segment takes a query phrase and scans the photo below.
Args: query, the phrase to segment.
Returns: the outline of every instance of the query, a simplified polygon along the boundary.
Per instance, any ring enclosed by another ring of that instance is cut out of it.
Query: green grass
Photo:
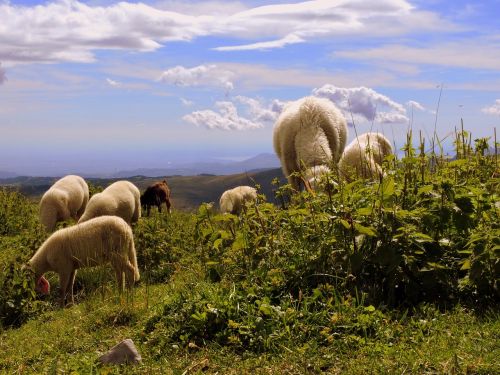
[[[62,310],[54,307],[17,329],[10,329],[0,333],[0,373],[62,373],[99,371],[114,373],[122,372],[139,374],[148,373],[180,374],[197,363],[208,358],[208,373],[318,373],[322,372],[359,374],[364,373],[463,373],[492,374],[500,370],[500,321],[495,313],[479,317],[465,308],[458,306],[446,312],[440,312],[432,306],[421,306],[412,317],[396,317],[394,312],[382,313],[376,336],[367,338],[355,335],[318,341],[295,347],[286,348],[278,353],[237,353],[229,348],[210,343],[199,348],[190,349],[186,346],[171,344],[170,348],[160,351],[148,344],[147,337],[143,332],[144,323],[162,308],[163,303],[177,292],[197,285],[197,272],[192,270],[175,275],[169,283],[137,288],[134,292],[133,301],[120,300],[113,288],[107,289],[105,297],[98,291],[81,300],[75,306]],[[124,338],[132,338],[143,358],[143,363],[136,367],[106,369],[97,365],[96,358]]]

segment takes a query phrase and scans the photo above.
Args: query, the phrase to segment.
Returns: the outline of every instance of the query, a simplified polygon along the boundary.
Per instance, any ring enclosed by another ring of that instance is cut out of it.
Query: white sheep
[[[294,189],[300,189],[300,178],[292,175],[297,172],[303,172],[315,181],[318,173],[322,174],[329,170],[329,166],[337,164],[345,147],[347,136],[347,124],[343,115],[329,99],[313,97],[305,97],[287,105],[274,125],[273,139],[274,149],[280,160],[283,172]],[[323,166],[320,168],[314,167]]]
[[[358,177],[367,178],[375,178],[383,175],[382,167],[382,163],[385,157],[393,153],[393,149],[390,142],[385,136],[380,133],[364,133],[352,141],[346,148],[339,162],[339,172],[343,178],[350,180],[353,174]]]
[[[226,191],[221,195],[219,203],[221,212],[226,213],[239,214],[242,210],[246,202],[256,201],[257,197],[257,191],[255,188],[248,186],[239,186],[232,189]]]
[[[57,222],[67,220],[71,218],[78,220],[83,213],[89,200],[89,190],[86,182],[82,177],[74,175],[68,175],[58,180],[49,188],[42,197],[40,203],[40,222],[43,224],[47,231],[52,232],[55,228]]]
[[[131,288],[135,281],[139,280],[140,276],[138,268],[132,230],[128,224],[121,218],[116,216],[101,216],[82,223],[56,231],[45,241],[28,262],[28,264],[35,273],[37,291],[47,294],[50,290],[50,285],[43,275],[50,270],[59,274],[61,294],[60,304],[64,307],[67,294],[68,292],[71,303],[74,304],[73,287],[77,269],[110,263],[116,274],[119,290],[123,292],[123,275],[125,275],[125,281],[127,288]]]
[[[130,182],[126,181],[117,181],[109,186],[103,191],[92,196],[89,201],[86,210],[78,222],[81,223],[95,217],[106,215],[114,215],[120,217],[130,224],[138,221],[141,215],[140,192],[136,186]]]

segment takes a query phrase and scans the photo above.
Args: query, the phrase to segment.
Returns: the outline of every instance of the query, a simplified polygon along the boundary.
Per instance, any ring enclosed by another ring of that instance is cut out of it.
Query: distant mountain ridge
[[[114,173],[111,177],[116,178],[124,178],[134,176],[156,177],[159,176],[184,176],[209,175],[227,175],[239,173],[260,171],[269,169],[278,168],[280,165],[279,159],[274,154],[264,153],[242,161],[212,162],[199,162],[180,164],[179,166],[166,168],[141,168],[130,170],[125,170]]]
[[[18,176],[16,173],[5,171],[0,171],[0,179],[3,179],[14,178]]]

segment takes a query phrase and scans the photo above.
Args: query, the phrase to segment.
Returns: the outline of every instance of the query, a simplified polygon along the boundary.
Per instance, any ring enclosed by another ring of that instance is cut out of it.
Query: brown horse
[[[141,205],[146,208],[147,216],[149,216],[151,206],[157,206],[160,213],[161,213],[161,206],[163,202],[166,204],[167,209],[170,214],[171,212],[171,204],[170,199],[171,191],[165,179],[163,181],[155,183],[147,188],[140,198]]]

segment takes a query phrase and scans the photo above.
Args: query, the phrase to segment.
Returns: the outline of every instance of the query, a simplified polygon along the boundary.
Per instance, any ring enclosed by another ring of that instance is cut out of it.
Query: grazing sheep
[[[161,181],[163,182],[158,182],[148,187],[142,195],[141,194],[140,200],[141,206],[146,206],[147,216],[149,216],[151,206],[157,206],[160,213],[161,213],[161,206],[163,202],[165,202],[168,212],[171,213],[171,207],[170,196],[171,192],[166,180]]]
[[[298,172],[305,172],[315,181],[315,176],[317,172],[323,173],[329,170],[328,165],[337,164],[346,144],[347,132],[347,124],[343,115],[329,99],[313,97],[305,97],[289,104],[280,115],[274,127],[273,138],[274,149],[280,160],[283,172],[294,189],[300,189],[300,178],[291,174]],[[316,167],[321,166],[323,167],[307,173],[307,169]]]
[[[339,162],[339,170],[342,177],[350,181],[353,174],[358,177],[367,178],[373,178],[383,175],[381,166],[385,157],[393,153],[393,149],[388,139],[383,135],[379,133],[364,133],[352,141],[346,148]]]
[[[131,288],[140,277],[137,263],[132,231],[130,227],[122,218],[115,216],[101,216],[74,226],[61,229],[53,233],[41,246],[28,262],[35,274],[37,291],[46,294],[50,292],[50,285],[43,275],[50,270],[59,274],[61,293],[60,304],[63,308],[68,292],[71,303],[74,304],[73,287],[77,269],[110,263],[115,271],[119,289],[123,292],[123,273],[127,288]]]
[[[84,211],[89,200],[89,190],[87,184],[83,178],[75,175],[68,175],[55,182],[45,193],[42,197],[40,203],[40,221],[48,232],[52,232],[55,228],[57,222],[67,220],[71,218],[78,220]]]
[[[239,186],[232,189],[225,191],[221,196],[219,203],[221,212],[226,213],[239,214],[242,210],[246,202],[256,201],[257,197],[257,192],[255,188],[248,186]]]
[[[92,218],[107,215],[114,215],[120,217],[130,224],[138,221],[141,215],[140,196],[139,189],[133,184],[127,181],[117,181],[109,186],[103,191],[91,197],[87,205],[87,208],[78,223],[82,223]]]

